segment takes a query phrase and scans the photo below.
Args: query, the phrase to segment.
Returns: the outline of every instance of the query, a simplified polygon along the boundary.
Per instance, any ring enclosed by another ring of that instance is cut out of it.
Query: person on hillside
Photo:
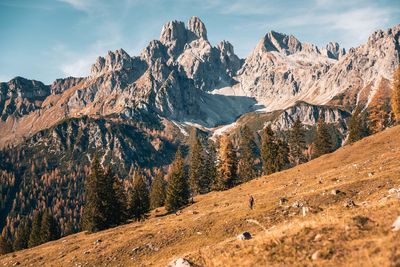
[[[250,195],[249,200],[249,208],[252,210],[254,206],[254,199],[252,195]]]

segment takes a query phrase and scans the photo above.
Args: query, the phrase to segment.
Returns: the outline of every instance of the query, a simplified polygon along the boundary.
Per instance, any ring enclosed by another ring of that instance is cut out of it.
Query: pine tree
[[[266,175],[271,174],[277,171],[276,160],[276,159],[278,155],[278,147],[276,143],[274,133],[272,130],[271,126],[267,126],[264,131],[263,136],[261,151],[261,157],[263,164],[263,170]]]
[[[330,134],[329,129],[323,118],[321,118],[318,123],[316,137],[315,136],[314,146],[314,150],[313,157],[315,158],[325,154],[330,153],[333,151],[333,147],[332,138]]]
[[[60,238],[60,232],[59,227],[57,222],[51,213],[47,212],[43,214],[41,222],[40,235],[41,239],[41,243],[45,243],[49,241],[55,240],[59,238]]]
[[[9,253],[13,251],[12,248],[12,247],[9,241],[3,238],[4,237],[0,235],[0,255],[3,255]]]
[[[302,123],[299,118],[298,116],[292,127],[289,133],[289,147],[290,155],[296,165],[306,162],[306,158],[304,154],[304,152],[306,149],[306,144],[304,127]]]
[[[275,170],[276,172],[284,170],[290,163],[289,158],[289,147],[287,143],[284,139],[278,139],[277,142],[277,155],[275,159]]]
[[[204,166],[204,172],[202,184],[202,188],[204,189],[204,193],[210,192],[213,185],[215,183],[217,172],[216,164],[217,160],[216,151],[216,147],[213,141],[210,140],[207,147],[205,155]]]
[[[87,177],[85,185],[85,204],[83,208],[82,222],[83,230],[87,230],[89,232],[96,232],[107,228],[107,218],[104,213],[105,213],[104,205],[103,200],[103,192],[104,171],[99,162],[97,155],[95,155],[92,161],[90,175]]]
[[[218,158],[217,176],[214,185],[214,190],[225,190],[230,188],[237,184],[238,180],[237,175],[237,161],[236,152],[233,147],[233,145],[231,141],[227,135],[223,135],[220,141],[219,157]]]
[[[166,210],[169,212],[175,211],[188,204],[189,203],[190,191],[188,183],[188,179],[184,167],[184,161],[180,149],[178,149],[168,175],[168,184],[165,203]]]
[[[22,219],[20,222],[16,231],[15,238],[13,243],[13,247],[15,251],[20,250],[28,248],[28,243],[31,231],[31,224],[29,220],[27,219]]]
[[[113,176],[113,190],[114,198],[112,201],[114,222],[113,220],[112,224],[118,225],[122,224],[126,222],[128,218],[127,198],[123,185],[122,181],[116,176]]]
[[[252,133],[249,127],[245,126],[242,131],[241,134],[240,142],[239,146],[240,156],[238,164],[238,171],[240,182],[244,182],[248,181],[252,179],[256,176],[254,165],[254,159],[255,161],[254,152],[254,147],[255,147]]]
[[[165,204],[166,188],[166,182],[164,179],[164,175],[162,171],[161,170],[157,170],[154,178],[152,182],[150,194],[150,205],[152,209],[154,209],[162,206]]]
[[[133,186],[130,199],[130,204],[129,206],[131,215],[135,220],[139,221],[145,219],[150,209],[150,203],[148,186],[147,186],[144,175],[142,174],[140,169],[135,171],[133,178]]]
[[[395,120],[397,124],[400,124],[400,65],[398,65],[393,75],[391,100],[392,110],[394,117]]]
[[[41,234],[41,225],[43,214],[43,212],[41,211],[36,211],[32,221],[32,225],[31,232],[29,237],[28,246],[29,248],[40,245],[42,243]]]
[[[196,195],[203,192],[202,184],[204,172],[204,163],[203,148],[201,143],[198,137],[196,136],[195,135],[193,142],[190,147],[189,162],[189,182],[191,193],[192,195]]]
[[[349,121],[349,130],[348,143],[352,143],[362,139],[363,138],[368,135],[368,128],[364,117],[361,113],[361,108],[357,107],[353,113]]]

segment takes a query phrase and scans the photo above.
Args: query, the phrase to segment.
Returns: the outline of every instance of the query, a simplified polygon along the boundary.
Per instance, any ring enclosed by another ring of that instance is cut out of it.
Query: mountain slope
[[[400,189],[400,147],[400,126],[397,126],[317,159],[286,171],[263,177],[224,192],[214,192],[195,198],[196,203],[184,209],[179,214],[163,215],[163,210],[153,211],[150,219],[142,223],[133,223],[94,234],[80,233],[30,249],[10,254],[0,257],[0,264],[11,265],[18,263],[23,266],[28,265],[70,266],[74,265],[97,266],[166,266],[168,262],[178,257],[184,257],[199,266],[288,265],[360,265],[387,266],[399,264],[400,257],[398,232],[390,231],[391,224],[400,214],[400,210],[395,195],[387,192],[393,188]],[[244,241],[235,240],[235,236],[244,231],[249,231],[254,236],[254,240]],[[255,209],[251,211],[246,205],[249,193],[255,197]],[[279,205],[279,199],[286,197],[289,202]],[[309,212],[304,215],[301,206],[307,207]],[[265,231],[258,225],[248,219],[256,221],[266,229]],[[356,203],[355,208],[349,198]]]

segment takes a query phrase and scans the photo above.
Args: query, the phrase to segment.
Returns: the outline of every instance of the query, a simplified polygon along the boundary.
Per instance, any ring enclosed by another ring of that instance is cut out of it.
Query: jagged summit
[[[265,36],[262,41],[265,49],[270,52],[273,51],[280,52],[286,54],[286,55],[293,54],[302,50],[302,45],[300,41],[295,37],[292,35],[288,35],[280,33],[273,31],[269,31]]]
[[[189,19],[188,24],[188,30],[192,32],[197,38],[202,38],[205,40],[207,40],[207,32],[206,28],[204,24],[198,17],[194,16],[193,16]]]

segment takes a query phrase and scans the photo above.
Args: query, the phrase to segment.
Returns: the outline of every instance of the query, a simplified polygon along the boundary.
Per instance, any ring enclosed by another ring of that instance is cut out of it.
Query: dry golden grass
[[[316,265],[333,266],[400,266],[400,232],[391,232],[391,225],[400,213],[399,199],[388,197],[388,189],[400,187],[400,127],[395,127],[307,163],[283,172],[260,178],[224,192],[214,192],[197,197],[194,204],[182,210],[181,214],[165,215],[162,209],[153,212],[148,220],[142,223],[133,223],[94,234],[80,233],[30,249],[13,253],[0,257],[0,265],[11,266],[17,262],[24,266],[166,266],[173,258],[184,257],[197,266],[312,266]],[[243,231],[249,231],[255,238],[245,241],[238,241],[235,237]],[[297,200],[310,208],[310,212],[303,217],[302,209],[291,207]],[[247,203],[249,193],[255,197],[255,210],[249,210]],[[352,199],[358,207],[348,208],[344,206],[348,199]],[[280,197],[286,197],[288,201],[286,206],[279,206]],[[331,194],[332,188],[345,192],[335,195]],[[316,259],[312,260],[312,254],[319,254]]]

